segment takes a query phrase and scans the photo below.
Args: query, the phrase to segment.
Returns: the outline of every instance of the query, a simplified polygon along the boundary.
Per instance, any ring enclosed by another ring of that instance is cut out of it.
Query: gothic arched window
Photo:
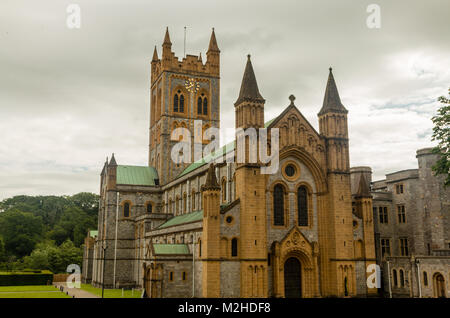
[[[202,114],[202,98],[200,97],[198,97],[197,112],[198,114]]]
[[[307,203],[308,198],[308,194],[307,190],[305,186],[298,187],[297,196],[298,219],[298,225],[301,226],[308,226],[308,201]]]
[[[238,243],[237,238],[233,238],[231,242],[231,255],[232,257],[236,257],[238,254]]]
[[[124,203],[123,209],[123,213],[124,217],[129,217],[130,215],[130,205],[127,201],[126,203]]]
[[[394,269],[393,272],[393,278],[394,286],[397,287],[398,285],[397,271]]]
[[[226,179],[223,179],[222,182],[222,202],[226,202],[226,195],[227,191],[226,186]]]
[[[402,269],[399,271],[400,279],[400,286],[403,287],[404,287],[405,282],[404,279],[404,273]]]
[[[184,111],[184,96],[182,93],[180,96],[180,99],[179,112],[183,113]]]
[[[203,115],[207,115],[208,113],[208,101],[206,97],[203,100]]]
[[[273,198],[274,222],[274,225],[284,225],[284,189],[282,185],[278,184],[274,187]]]
[[[178,94],[175,94],[174,97],[173,106],[173,110],[174,112],[178,112],[179,110],[179,103]]]
[[[147,203],[146,207],[147,213],[152,213],[152,207],[153,207],[151,203]]]

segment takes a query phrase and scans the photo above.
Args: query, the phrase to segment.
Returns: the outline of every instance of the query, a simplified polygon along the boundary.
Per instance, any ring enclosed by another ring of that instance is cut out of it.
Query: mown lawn
[[[64,293],[63,293],[53,286],[0,286],[0,298],[72,298]]]
[[[104,297],[107,298],[122,298],[122,290],[120,289],[105,289],[104,292]],[[96,288],[89,284],[81,284],[81,289],[101,297],[102,293],[102,289],[100,288]],[[124,290],[124,294],[123,298],[140,298],[141,296],[142,290],[133,289],[135,290]]]
[[[0,286],[0,292],[14,292],[33,291],[59,291],[58,289],[53,286],[49,285],[41,285],[37,286],[33,285],[28,285],[30,286]]]

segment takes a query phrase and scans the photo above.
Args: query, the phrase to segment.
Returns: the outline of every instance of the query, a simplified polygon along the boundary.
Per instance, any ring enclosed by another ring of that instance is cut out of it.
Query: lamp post
[[[102,298],[104,298],[104,287],[105,275],[105,271],[106,249],[106,242],[105,240],[102,246],[103,252],[103,265],[102,282]]]
[[[192,256],[193,254],[192,263],[192,298],[195,298],[195,241],[193,238],[192,243]]]

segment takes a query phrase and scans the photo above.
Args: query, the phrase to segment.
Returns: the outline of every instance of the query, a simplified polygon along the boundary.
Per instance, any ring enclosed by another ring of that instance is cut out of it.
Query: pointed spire
[[[168,27],[166,27],[166,31],[164,39],[163,45],[169,45],[171,46],[172,44],[170,40],[169,31],[168,32]]]
[[[220,191],[220,187],[217,181],[215,170],[215,167],[213,163],[212,162],[209,166],[207,173],[206,180],[206,181],[203,187],[202,186],[203,190],[215,190],[219,189]]]
[[[345,113],[348,112],[342,104],[339,95],[337,88],[332,71],[331,66],[329,69],[329,75],[323,103],[323,105],[319,113],[321,115],[330,111]]]
[[[359,197],[369,197],[371,196],[370,191],[368,184],[368,182],[366,179],[364,174],[361,174],[360,180],[359,183],[358,191],[356,195]]]
[[[256,79],[250,58],[250,54],[248,54],[248,58],[243,77],[241,85],[240,93],[235,105],[236,106],[242,102],[245,101],[259,102],[264,103],[265,101],[259,92],[259,91]]]
[[[109,163],[110,166],[117,166],[116,160],[115,159],[114,154],[113,152],[111,159]]]
[[[212,28],[212,32],[209,44],[208,52],[211,51],[220,52],[219,48],[218,47],[214,30],[214,28]]]
[[[202,56],[200,51],[199,56],[199,60],[202,64],[203,63],[202,60]]]
[[[158,61],[158,57],[156,45],[155,46],[153,55],[152,62],[157,61]]]
[[[102,170],[100,175],[103,176],[105,173],[108,166],[108,157],[107,157]]]

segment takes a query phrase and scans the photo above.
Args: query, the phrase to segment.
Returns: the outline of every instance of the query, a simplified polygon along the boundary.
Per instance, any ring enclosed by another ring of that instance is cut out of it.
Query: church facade
[[[87,239],[82,280],[98,287],[114,288],[139,287],[144,289],[147,297],[364,297],[376,295],[377,289],[368,287],[368,266],[376,263],[372,200],[368,181],[362,176],[352,192],[350,167],[347,111],[341,102],[331,67],[325,89],[323,105],[318,111],[319,132],[310,124],[295,105],[295,97],[291,96],[289,105],[276,118],[266,119],[264,112],[265,100],[259,91],[251,60],[248,56],[239,94],[235,103],[235,128],[267,128],[269,137],[272,129],[277,128],[279,132],[279,169],[273,174],[261,174],[262,161],[251,162],[248,158],[249,142],[238,148],[235,140],[222,149],[195,162],[192,149],[192,163],[175,162],[171,158],[171,148],[180,141],[205,148],[209,143],[204,133],[209,127],[220,127],[220,52],[213,29],[204,63],[201,56],[188,55],[180,61],[171,50],[170,36],[167,29],[162,47],[162,57],[158,57],[156,46],[151,63],[149,157],[147,166],[119,165],[114,156],[106,161],[101,175],[98,232]],[[190,133],[174,138],[172,132],[177,128],[186,128]],[[244,162],[223,159],[236,158],[241,151],[246,154]]]

